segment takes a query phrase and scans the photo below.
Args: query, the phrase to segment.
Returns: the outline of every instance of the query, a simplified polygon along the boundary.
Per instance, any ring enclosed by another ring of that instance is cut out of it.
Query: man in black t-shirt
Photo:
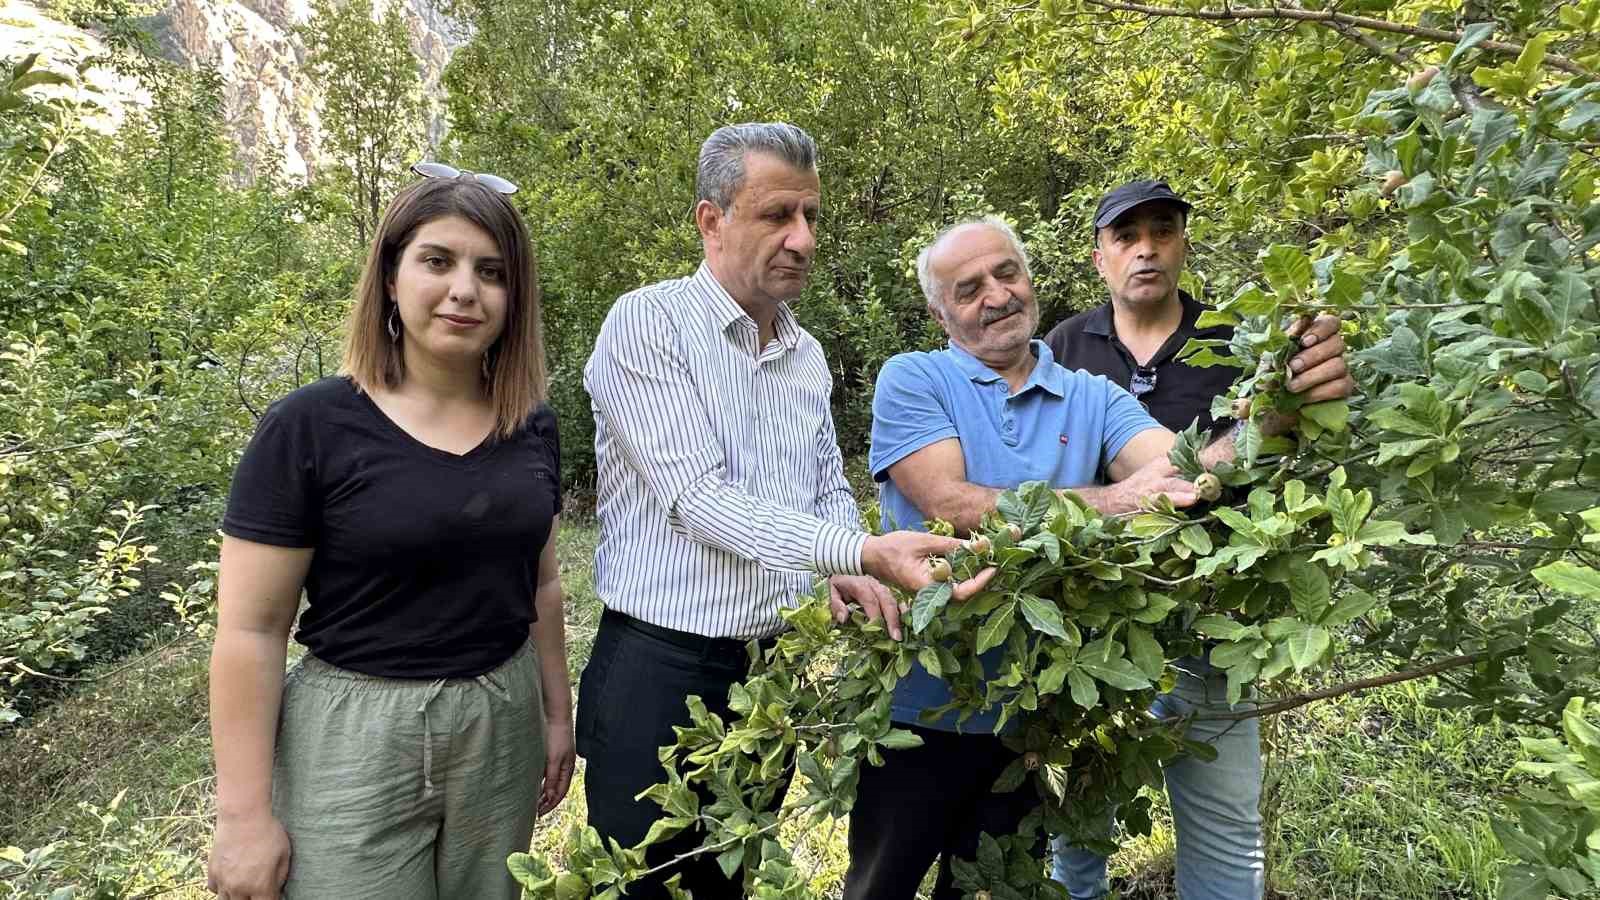
[[[1186,225],[1191,206],[1161,181],[1142,180],[1121,185],[1102,196],[1095,215],[1093,261],[1110,294],[1109,302],[1057,325],[1044,339],[1061,365],[1107,376],[1136,396],[1162,425],[1177,432],[1198,419],[1202,429],[1226,427],[1230,422],[1214,423],[1210,411],[1213,398],[1227,391],[1240,372],[1232,366],[1196,368],[1175,359],[1190,338],[1231,338],[1230,327],[1196,328],[1196,321],[1205,307],[1177,286],[1186,256]],[[1177,839],[1176,878],[1179,895],[1187,900],[1249,900],[1263,896],[1264,862],[1259,805],[1262,770],[1257,719],[1196,722],[1189,727],[1188,738],[1213,744],[1219,755],[1210,763],[1186,756],[1167,765],[1165,775]],[[1182,715],[1199,708],[1226,708],[1226,676],[1199,657],[1174,661],[1181,675],[1175,690],[1157,699],[1156,715]],[[1054,843],[1053,877],[1077,900],[1103,897],[1108,889],[1105,858],[1072,846],[1059,836]],[[1291,392],[1315,384],[1305,395],[1306,403],[1347,396],[1354,388],[1341,355],[1319,362],[1301,356],[1291,360]]]

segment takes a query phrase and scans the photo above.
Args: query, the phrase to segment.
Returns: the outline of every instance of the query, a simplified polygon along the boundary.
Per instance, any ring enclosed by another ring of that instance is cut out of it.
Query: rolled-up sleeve
[[[648,296],[637,292],[620,298],[607,317],[585,370],[585,384],[598,418],[614,437],[625,458],[667,515],[674,531],[694,541],[779,571],[813,571],[825,574],[858,574],[861,570],[861,552],[866,536],[852,523],[786,507],[751,495],[730,480],[725,455],[717,440],[702,392],[695,385],[681,340],[668,315]]]

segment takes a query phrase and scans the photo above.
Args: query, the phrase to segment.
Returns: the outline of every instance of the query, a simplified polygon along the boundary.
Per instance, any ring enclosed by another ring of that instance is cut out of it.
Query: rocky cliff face
[[[215,65],[223,81],[226,115],[242,160],[251,167],[274,157],[285,174],[305,175],[322,160],[317,96],[303,72],[305,49],[292,30],[310,17],[310,5],[304,0],[173,0],[148,23],[164,53],[178,63]],[[435,0],[386,0],[400,4],[410,30],[426,94],[433,94],[452,50],[465,39],[465,34],[441,12]],[[45,28],[36,27],[43,16],[23,0],[2,0],[6,4],[0,16],[0,54],[13,56],[39,48],[60,59],[55,48],[74,46],[91,53],[99,46],[95,38],[62,23],[46,21]],[[117,120],[124,104],[141,102],[140,94],[123,83],[102,99]],[[437,137],[442,126],[436,122],[431,131]],[[386,8],[384,0],[378,0],[379,12]]]

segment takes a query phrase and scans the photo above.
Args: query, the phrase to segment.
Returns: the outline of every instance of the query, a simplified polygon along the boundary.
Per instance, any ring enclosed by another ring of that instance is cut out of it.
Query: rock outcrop
[[[163,53],[176,62],[189,65],[209,64],[216,68],[223,82],[225,112],[231,136],[247,169],[273,158],[285,174],[303,177],[322,159],[318,98],[304,71],[305,48],[293,30],[312,14],[307,0],[172,0],[163,10],[145,21]],[[48,18],[23,0],[5,0],[0,18],[0,56],[16,56],[39,49],[61,62],[104,51],[95,36]],[[433,94],[452,50],[465,39],[464,32],[444,15],[434,0],[386,0],[400,5],[408,26],[426,94]],[[128,103],[149,102],[137,86],[106,71],[90,76],[107,108],[106,121],[115,123]],[[435,121],[429,132],[437,139],[443,126]],[[378,0],[379,13],[386,8],[384,0]]]

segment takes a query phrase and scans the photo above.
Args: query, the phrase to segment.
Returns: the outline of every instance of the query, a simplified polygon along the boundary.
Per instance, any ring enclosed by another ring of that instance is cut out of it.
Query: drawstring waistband
[[[428,800],[436,790],[431,778],[432,756],[432,740],[431,723],[428,710],[430,705],[439,695],[450,679],[442,678],[432,681],[416,711],[421,714],[423,722],[423,783],[422,800]],[[494,677],[494,672],[474,676],[473,681],[503,701],[509,702],[511,698],[508,692]]]
[[[432,744],[431,726],[428,714],[428,707],[441,691],[448,680],[440,677],[431,683],[417,711],[422,715],[424,732],[423,739],[423,774],[424,782],[422,796],[423,801],[429,799],[435,791],[431,778]]]

